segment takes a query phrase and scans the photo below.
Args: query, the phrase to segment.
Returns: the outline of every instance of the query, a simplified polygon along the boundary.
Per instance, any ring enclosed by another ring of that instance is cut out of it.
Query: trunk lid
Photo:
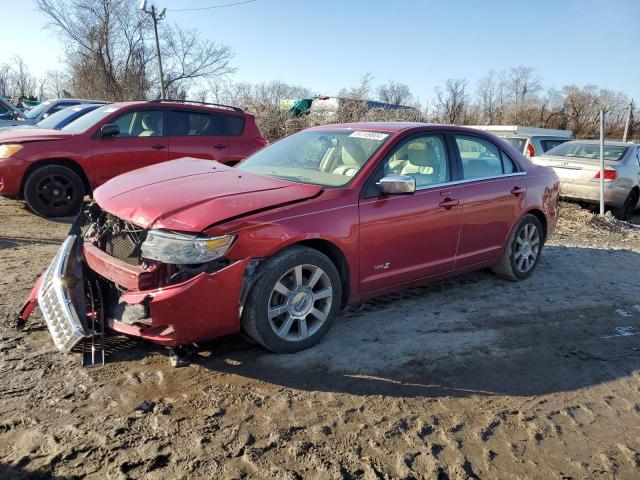
[[[579,157],[573,157],[546,155],[545,156],[535,157],[532,159],[533,163],[553,168],[561,182],[573,182],[582,183],[592,181],[597,173],[600,169],[599,159],[591,159]],[[615,167],[621,164],[617,161],[613,161],[605,160],[605,166]]]
[[[213,161],[190,158],[182,158],[133,171],[114,178],[95,190],[94,198],[103,210],[143,228],[159,228],[178,231],[201,232],[210,225],[258,211],[314,197],[323,189],[319,186],[296,183],[238,170]]]

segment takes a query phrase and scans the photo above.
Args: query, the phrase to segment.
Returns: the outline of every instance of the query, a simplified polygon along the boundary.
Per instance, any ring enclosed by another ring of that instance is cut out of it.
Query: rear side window
[[[513,161],[494,144],[486,140],[476,137],[455,135],[455,138],[462,162],[464,179],[473,179],[478,178],[493,177],[512,173],[517,170],[516,166]]]
[[[552,140],[540,140],[540,143],[544,153],[551,149],[568,141],[568,139],[562,139],[554,140],[556,139]]]
[[[170,111],[169,134],[172,136],[229,136],[240,135],[244,128],[244,119],[241,117],[216,113],[209,113],[190,111]]]

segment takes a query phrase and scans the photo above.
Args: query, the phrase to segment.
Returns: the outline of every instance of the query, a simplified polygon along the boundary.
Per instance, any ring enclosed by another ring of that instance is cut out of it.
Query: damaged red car
[[[371,297],[490,266],[497,275],[513,280],[526,279],[534,270],[557,218],[558,180],[552,169],[535,165],[507,143],[487,133],[462,127],[408,123],[360,123],[323,126],[296,133],[254,154],[235,168],[204,160],[184,158],[123,174],[95,190],[94,201],[80,217],[21,312],[24,321],[37,300],[57,348],[67,351],[81,340],[94,336],[102,324],[118,332],[169,347],[183,346],[242,331],[272,352],[292,353],[313,346],[326,334],[342,307]]]

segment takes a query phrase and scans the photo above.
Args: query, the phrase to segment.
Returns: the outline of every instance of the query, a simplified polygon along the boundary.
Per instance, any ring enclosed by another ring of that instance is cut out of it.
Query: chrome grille
[[[68,352],[82,339],[87,336],[83,326],[72,303],[70,294],[64,281],[70,255],[78,237],[69,235],[62,245],[44,275],[38,294],[38,302],[54,343],[59,350]]]

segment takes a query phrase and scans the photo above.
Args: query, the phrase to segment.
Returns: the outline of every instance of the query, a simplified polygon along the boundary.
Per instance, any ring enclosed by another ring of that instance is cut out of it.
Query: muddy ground
[[[79,353],[64,355],[56,352],[39,313],[32,318],[24,332],[12,328],[12,313],[66,235],[69,222],[50,222],[32,215],[18,203],[0,200],[0,478],[274,478],[283,479],[368,478],[490,479],[499,478],[584,479],[597,478],[638,479],[640,475],[640,233],[637,228],[601,221],[575,206],[564,207],[559,229],[546,247],[537,271],[526,282],[512,283],[482,272],[381,298],[344,313],[323,343],[297,355],[273,355],[234,336],[201,347],[194,365],[172,370],[163,349],[121,337],[111,338],[108,364],[101,369],[83,370]],[[145,400],[156,405],[145,414],[134,409]]]

